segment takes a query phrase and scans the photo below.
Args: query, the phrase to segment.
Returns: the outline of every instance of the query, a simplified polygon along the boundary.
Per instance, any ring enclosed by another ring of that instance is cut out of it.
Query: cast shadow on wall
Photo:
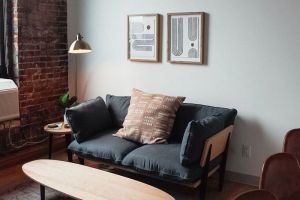
[[[205,11],[204,24],[204,50],[203,57],[204,55],[203,59],[204,59],[203,65],[208,66],[208,59],[209,45],[208,43],[209,39],[210,25],[209,20],[210,22],[210,18],[209,13],[206,13]]]

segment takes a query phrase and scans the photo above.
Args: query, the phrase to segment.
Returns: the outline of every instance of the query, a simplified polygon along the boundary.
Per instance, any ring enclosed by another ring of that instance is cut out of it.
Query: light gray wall
[[[261,167],[266,157],[281,150],[284,136],[287,130],[300,126],[300,28],[300,0],[228,0],[224,1],[214,0],[149,0],[145,1],[137,0],[68,0],[69,39],[71,43],[77,32],[81,32],[93,49],[93,53],[78,56],[79,76],[79,91],[81,99],[89,99],[109,93],[117,95],[130,95],[133,87],[147,91],[175,95],[182,95],[187,97],[186,102],[192,102],[211,105],[236,108],[239,112],[230,150],[228,169],[232,171],[256,176],[260,175]],[[166,14],[170,12],[186,12],[188,11],[203,11],[208,13],[208,24],[207,28],[208,38],[208,64],[203,66],[179,65],[170,64],[166,62],[166,37],[167,33]],[[163,48],[162,63],[158,64],[144,63],[136,63],[127,61],[126,30],[126,15],[137,13],[159,13],[163,15]],[[252,146],[252,157],[247,159],[241,157],[241,148],[243,144]],[[75,64],[75,56],[70,55],[70,88],[73,89],[73,68]]]

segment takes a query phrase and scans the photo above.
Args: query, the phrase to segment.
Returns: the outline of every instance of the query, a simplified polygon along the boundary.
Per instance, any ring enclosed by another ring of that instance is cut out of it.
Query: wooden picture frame
[[[182,13],[167,13],[168,23],[168,47],[167,54],[169,63],[192,64],[204,64],[204,34],[205,12],[186,12]]]
[[[128,50],[127,48],[128,53],[127,54],[128,60],[132,61],[143,62],[161,62],[161,32],[160,34],[161,26],[160,22],[161,20],[161,14],[134,14],[127,16],[127,42]]]

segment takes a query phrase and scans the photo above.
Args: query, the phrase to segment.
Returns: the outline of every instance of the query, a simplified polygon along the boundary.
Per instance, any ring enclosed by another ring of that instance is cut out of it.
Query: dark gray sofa
[[[204,198],[207,178],[214,172],[218,170],[220,173],[220,190],[223,185],[229,139],[237,112],[235,109],[230,109],[196,104],[184,103],[177,112],[171,136],[167,144],[160,144],[144,145],[117,137],[112,136],[122,125],[127,113],[128,107],[130,103],[130,97],[119,97],[107,94],[106,103],[112,122],[112,126],[93,135],[86,140],[79,143],[75,140],[68,146],[68,151],[78,155],[82,164],[84,159],[90,159],[96,161],[104,161],[120,167],[125,170],[134,171],[145,175],[195,187],[201,186],[201,198]],[[217,116],[222,125],[219,129],[214,129],[210,126],[211,131],[201,135],[199,146],[201,146],[201,152],[195,152],[198,156],[193,164],[182,164],[180,155],[183,137],[189,123],[194,120],[201,120],[213,115]]]

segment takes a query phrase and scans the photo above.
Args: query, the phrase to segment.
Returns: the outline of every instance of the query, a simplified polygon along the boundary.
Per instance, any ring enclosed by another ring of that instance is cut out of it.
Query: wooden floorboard
[[[0,170],[3,169],[16,165],[20,163],[25,163],[25,162],[39,158],[44,155],[48,155],[48,141],[45,141],[45,142],[31,146],[28,146],[21,149],[4,154],[0,154]],[[64,138],[56,138],[53,142],[53,152],[65,148],[65,142]]]
[[[22,164],[18,164],[4,169],[0,169],[0,200],[21,199],[26,199],[21,195],[25,195],[29,191],[35,194],[29,199],[38,199],[39,190],[38,185],[29,180],[23,173],[21,169]],[[174,196],[176,200],[198,200],[199,198],[197,190],[193,190],[189,188],[184,187],[159,181],[145,177],[115,169],[105,164],[97,163],[91,161],[87,161],[86,165],[93,167],[98,168],[118,174],[139,180],[159,188],[165,191]],[[238,194],[242,192],[250,190],[255,189],[255,187],[237,183],[226,181],[223,192],[219,192],[217,189],[217,180],[214,178],[209,179],[209,184],[207,196],[206,200],[229,200]],[[67,156],[65,150],[61,150],[53,154],[53,159],[62,160],[67,160]],[[50,200],[66,199],[70,198],[63,198],[60,193],[56,192],[52,192]],[[42,158],[47,158],[47,155],[39,157]],[[24,189],[24,184],[29,188]],[[49,188],[46,192],[50,194]],[[19,192],[19,190],[26,190],[23,192]],[[17,187],[23,184],[20,188]],[[76,163],[78,161],[74,158]]]

